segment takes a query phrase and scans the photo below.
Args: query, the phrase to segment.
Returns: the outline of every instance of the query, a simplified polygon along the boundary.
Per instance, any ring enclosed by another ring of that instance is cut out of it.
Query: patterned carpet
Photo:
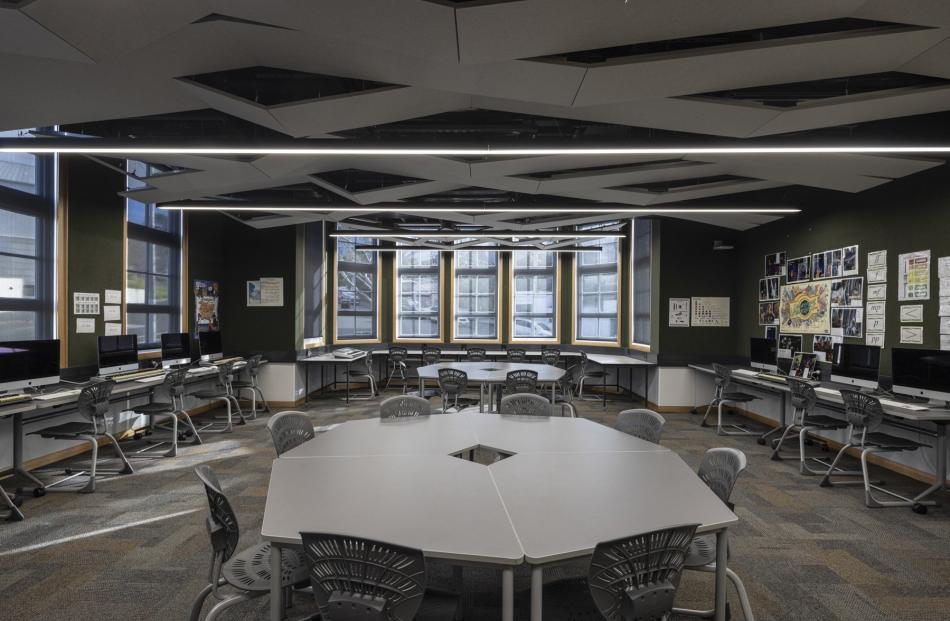
[[[177,459],[138,461],[136,474],[102,482],[95,494],[52,493],[26,502],[23,508],[29,519],[19,523],[0,523],[0,619],[7,621],[78,619],[186,619],[192,598],[205,583],[211,554],[205,526],[206,500],[192,469],[200,463],[212,463],[240,517],[243,548],[257,542],[273,450],[263,417],[229,435],[207,436],[204,446],[185,446]],[[750,462],[733,495],[741,522],[731,535],[731,566],[744,580],[758,620],[810,620],[875,621],[887,619],[941,621],[950,620],[950,509],[942,506],[921,517],[906,509],[866,510],[860,487],[819,489],[816,479],[798,476],[796,463],[769,461],[766,450],[749,438],[717,438],[712,430],[700,428],[696,416],[669,413],[663,443],[696,467],[707,447],[733,446],[746,452]],[[500,572],[465,568],[466,619],[500,619]],[[317,426],[375,415],[376,404],[364,401],[345,406],[335,398],[312,402],[308,409]],[[683,579],[677,605],[708,608],[712,600],[712,575],[689,572]],[[580,415],[608,424],[630,403],[612,400],[605,412],[598,402],[580,403]],[[230,608],[226,619],[267,619],[267,597]],[[911,491],[921,488],[918,483],[880,471],[889,488]],[[315,611],[306,596],[298,595],[291,619]],[[447,567],[432,567],[435,582],[448,582],[452,574]],[[733,620],[743,618],[734,591],[730,593]],[[545,572],[548,579],[575,574],[582,568]],[[528,572],[517,573],[516,589],[528,588]],[[527,611],[519,606],[516,618],[527,619]]]

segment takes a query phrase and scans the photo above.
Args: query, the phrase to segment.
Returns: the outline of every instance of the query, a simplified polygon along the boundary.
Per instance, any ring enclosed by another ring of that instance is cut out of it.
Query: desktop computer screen
[[[98,336],[98,366],[100,375],[108,375],[138,369],[139,365],[138,360],[137,335],[102,336]]]
[[[221,333],[217,332],[207,331],[198,333],[199,348],[199,352],[202,359],[209,360],[213,360],[222,357],[223,353],[221,339]]]
[[[778,350],[776,341],[772,339],[760,338],[750,338],[750,361],[753,368],[771,372],[775,372],[778,370],[777,361],[777,354]]]
[[[60,381],[60,340],[35,340],[33,341],[12,341],[0,342],[0,392],[16,390],[24,388],[55,384]]]
[[[835,343],[833,348],[831,380],[835,382],[868,388],[877,388],[879,372],[881,347],[847,343]]]
[[[893,392],[945,401],[950,401],[950,351],[904,348],[892,348],[891,355],[892,362]]]
[[[189,333],[167,333],[161,335],[161,344],[162,360],[163,366],[169,366],[187,364],[191,363],[191,338]]]

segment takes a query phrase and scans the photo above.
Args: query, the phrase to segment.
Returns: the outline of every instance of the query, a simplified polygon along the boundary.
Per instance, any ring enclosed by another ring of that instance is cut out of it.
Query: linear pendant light
[[[564,246],[556,248],[516,247],[497,247],[435,248],[427,246],[403,246],[385,247],[366,245],[355,245],[355,251],[384,253],[389,252],[422,251],[447,252],[460,252],[485,250],[499,252],[513,252],[520,251],[566,253],[598,253],[602,251],[602,246]]]
[[[508,213],[548,215],[559,214],[667,214],[727,214],[731,213],[752,214],[784,214],[799,213],[801,209],[793,208],[753,207],[749,208],[657,207],[634,207],[618,206],[614,207],[564,206],[499,207],[433,206],[393,205],[384,207],[374,206],[343,206],[312,204],[304,205],[270,204],[251,205],[244,203],[184,204],[180,203],[158,204],[159,209],[177,211],[286,212],[304,211],[309,212],[376,213],[395,212],[438,213],[472,213],[477,214]]]
[[[433,239],[500,239],[504,238],[519,239],[567,239],[588,238],[593,239],[616,238],[625,238],[625,234],[614,232],[580,231],[568,232],[499,231],[484,231],[456,232],[436,231],[432,232],[407,230],[403,231],[375,231],[354,230],[343,233],[339,232],[330,233],[330,237],[347,238],[388,239],[416,238]]]

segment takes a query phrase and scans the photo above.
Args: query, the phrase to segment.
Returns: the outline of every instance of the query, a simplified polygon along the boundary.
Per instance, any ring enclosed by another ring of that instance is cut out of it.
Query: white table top
[[[440,348],[440,355],[453,357],[466,355],[467,350],[463,349],[449,348],[451,349]],[[486,356],[491,357],[498,357],[507,356],[508,352],[506,350],[494,349],[486,349]],[[580,356],[580,352],[572,350],[560,350],[560,357],[575,357]],[[420,356],[422,352],[422,348],[407,348],[408,355],[413,356]],[[369,352],[373,355],[389,355],[389,349],[376,349]],[[530,357],[541,357],[542,351],[538,350],[527,350],[526,355]]]
[[[262,539],[280,543],[300,544],[300,531],[326,532],[367,538],[420,549],[428,556],[435,558],[500,565],[517,565],[523,561],[523,553],[488,467],[453,457],[432,455],[390,456],[321,457],[308,459],[276,459],[273,465],[262,527]]]
[[[480,445],[506,452],[520,454],[538,452],[572,453],[577,452],[603,452],[624,451],[629,452],[652,451],[668,452],[668,449],[587,419],[558,417],[516,416],[492,414],[471,414],[470,419],[469,428],[473,430]]]
[[[448,368],[461,370],[467,373],[469,381],[478,382],[505,382],[507,373],[515,370],[528,369],[538,372],[538,382],[556,382],[566,373],[564,369],[544,364],[520,363],[482,361],[484,362],[443,362],[431,365],[422,366],[417,369],[418,376],[423,379],[438,380],[438,370]]]
[[[655,362],[629,356],[609,354],[603,354],[591,353],[587,355],[589,361],[602,366],[656,366]]]
[[[360,351],[360,353],[354,357],[345,358],[336,356],[332,353],[326,353],[309,356],[304,356],[298,357],[297,361],[300,362],[325,363],[343,363],[352,362],[364,359],[368,353],[364,351]]]
[[[736,524],[739,520],[698,477],[680,457],[671,451],[572,454],[560,453],[538,453],[519,455],[491,465],[492,474],[524,551],[526,561],[534,565],[590,555],[598,543],[634,534],[677,525],[700,523],[702,531],[718,530]]]

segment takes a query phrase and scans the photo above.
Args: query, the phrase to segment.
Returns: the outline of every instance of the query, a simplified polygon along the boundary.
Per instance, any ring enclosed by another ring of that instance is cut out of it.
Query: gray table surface
[[[655,362],[629,356],[610,354],[603,354],[591,353],[587,355],[589,361],[602,366],[656,366]]]
[[[517,362],[486,362],[442,362],[431,365],[422,366],[417,369],[418,376],[422,379],[437,380],[439,370],[448,368],[462,370],[468,375],[469,381],[477,382],[504,383],[508,372],[516,370],[527,369],[538,372],[538,382],[548,383],[558,381],[565,373],[565,369],[544,364],[537,364]]]

